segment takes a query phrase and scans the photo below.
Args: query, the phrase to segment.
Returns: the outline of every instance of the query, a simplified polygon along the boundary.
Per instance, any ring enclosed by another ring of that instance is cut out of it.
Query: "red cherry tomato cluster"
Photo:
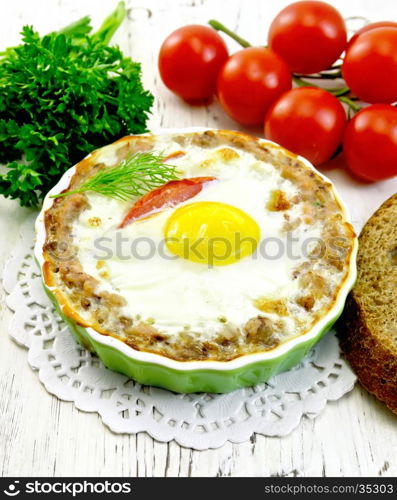
[[[307,158],[317,166],[332,158],[342,145],[348,167],[354,175],[369,182],[397,176],[397,108],[392,104],[397,102],[397,22],[386,21],[369,24],[357,32],[348,40],[344,19],[334,7],[322,1],[303,0],[291,4],[282,10],[271,23],[266,47],[251,47],[249,43],[216,21],[208,22],[212,27],[193,25],[182,27],[167,37],[159,52],[159,69],[162,80],[168,88],[189,103],[207,102],[216,95],[224,111],[236,121],[245,125],[264,125],[265,136],[290,150]],[[225,43],[217,31],[222,31],[240,43],[245,48],[229,56]],[[322,88],[317,84],[324,79],[340,79],[344,79],[343,86]],[[343,106],[342,102],[348,106],[348,116]],[[298,84],[298,88],[292,88],[293,81]],[[358,113],[349,120],[351,112]],[[361,102],[373,104],[366,107]],[[341,58],[343,63],[334,65]]]

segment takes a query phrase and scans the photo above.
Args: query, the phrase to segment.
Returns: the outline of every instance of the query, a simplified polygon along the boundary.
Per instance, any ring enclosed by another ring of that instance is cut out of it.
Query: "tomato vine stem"
[[[224,33],[234,40],[240,45],[244,48],[252,47],[251,46],[251,44],[246,40],[241,37],[229,29],[224,25],[218,21],[216,20],[211,20],[207,22],[211,27],[218,31],[220,31]]]
[[[328,79],[332,80],[343,77],[340,70],[332,73],[325,72],[321,72],[317,74],[304,75],[296,73],[293,75],[299,78],[300,78],[305,76],[314,79],[324,80]]]
[[[340,101],[345,103],[346,104],[355,112],[357,112],[361,110],[362,108],[359,104],[355,103],[352,99],[346,96],[343,96],[339,97],[339,99]]]

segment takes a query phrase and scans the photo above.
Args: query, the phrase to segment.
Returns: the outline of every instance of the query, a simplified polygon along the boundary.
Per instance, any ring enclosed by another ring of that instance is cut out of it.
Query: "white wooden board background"
[[[238,445],[228,444],[217,450],[199,452],[182,448],[174,443],[158,443],[143,433],[135,436],[112,434],[96,415],[78,412],[71,403],[61,402],[47,393],[28,365],[26,351],[13,343],[8,336],[9,313],[4,303],[4,291],[0,290],[0,475],[5,476],[274,476],[282,475],[297,476],[397,476],[397,418],[373,398],[357,387],[339,402],[329,404],[317,420],[304,419],[296,430],[284,438],[253,437],[251,441]],[[189,108],[167,91],[159,80],[156,61],[159,46],[166,35],[179,26],[192,23],[204,23],[211,18],[218,18],[254,43],[265,44],[268,24],[276,13],[289,2],[281,0],[128,0],[129,16],[114,39],[125,52],[143,64],[144,84],[154,92],[156,101],[149,127],[209,126],[235,129],[237,125],[224,116],[216,104],[208,108]],[[115,5],[117,0],[15,0],[9,1],[1,0],[0,48],[17,44],[19,40],[18,33],[23,24],[33,24],[42,34],[56,29],[86,14],[91,14],[96,26]],[[0,268],[17,240],[18,229],[28,212],[15,202],[0,198]],[[332,0],[345,16],[362,15],[374,20],[390,19],[397,20],[397,2],[389,0]],[[366,189],[365,194],[349,179],[342,190],[354,194],[353,218],[361,221],[368,217],[379,204],[371,195],[379,189],[378,184]],[[336,170],[329,174],[337,182],[347,178],[343,172]],[[397,180],[388,184],[389,192],[397,191]]]

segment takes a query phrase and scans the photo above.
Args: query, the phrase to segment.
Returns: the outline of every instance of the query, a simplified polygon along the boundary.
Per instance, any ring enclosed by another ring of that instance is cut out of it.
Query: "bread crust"
[[[373,288],[369,289],[367,281],[367,246],[372,244],[379,243],[379,229],[384,221],[384,217],[397,210],[397,193],[385,202],[373,215],[368,221],[363,229],[359,239],[358,268],[358,281],[349,296],[340,323],[339,334],[342,350],[358,377],[359,381],[364,388],[386,404],[391,411],[397,414],[397,345],[394,338],[396,327],[397,313],[393,299],[387,304],[390,312],[389,329],[390,333],[386,338],[374,316],[374,311],[379,306],[368,294],[373,294]],[[384,241],[386,258],[380,259],[371,259],[372,270],[379,278],[386,274],[395,276],[397,272],[393,262],[386,262],[388,253],[394,249],[389,247],[394,245],[397,250],[397,229],[396,220],[394,216],[390,217],[392,227],[388,228],[389,241]],[[391,291],[391,297],[396,294],[397,287]]]

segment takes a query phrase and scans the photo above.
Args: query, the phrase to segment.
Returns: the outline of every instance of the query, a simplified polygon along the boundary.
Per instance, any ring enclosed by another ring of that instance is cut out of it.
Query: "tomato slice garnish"
[[[136,201],[123,220],[119,227],[121,229],[133,221],[142,217],[152,212],[157,211],[165,207],[173,207],[193,197],[201,191],[204,184],[215,179],[215,177],[194,177],[180,180],[170,181],[158,188],[151,191]]]

